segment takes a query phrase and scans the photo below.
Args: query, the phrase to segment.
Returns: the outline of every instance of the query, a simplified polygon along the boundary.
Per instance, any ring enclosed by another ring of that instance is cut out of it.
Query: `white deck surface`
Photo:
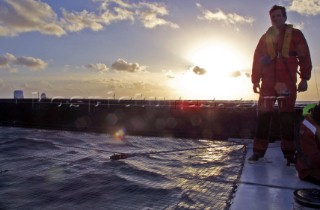
[[[231,210],[292,210],[293,208],[294,200],[293,193],[295,189],[302,188],[315,188],[320,189],[319,186],[299,180],[294,164],[289,167],[285,163],[280,147],[280,142],[269,144],[269,147],[265,156],[272,163],[263,162],[261,163],[251,164],[247,162],[247,158],[252,155],[252,144],[248,144],[248,149],[244,166],[240,180],[240,182],[231,207]]]

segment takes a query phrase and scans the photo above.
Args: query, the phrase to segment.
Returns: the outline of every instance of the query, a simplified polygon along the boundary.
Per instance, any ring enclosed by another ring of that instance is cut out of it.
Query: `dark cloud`
[[[207,71],[203,68],[198,67],[200,66],[195,66],[195,68],[194,66],[192,70],[195,74],[200,75],[202,75],[206,73]]]

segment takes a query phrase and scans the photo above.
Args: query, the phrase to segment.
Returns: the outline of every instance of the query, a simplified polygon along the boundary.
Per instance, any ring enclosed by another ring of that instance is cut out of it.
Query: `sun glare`
[[[198,75],[190,69],[180,76],[175,78],[173,85],[177,92],[185,98],[192,99],[213,99],[213,98],[226,100],[246,97],[248,90],[251,90],[251,84],[249,78],[244,74],[244,70],[249,69],[247,62],[248,60],[245,56],[238,52],[234,48],[222,43],[217,43],[213,44],[200,45],[190,50],[186,57],[191,62],[193,67],[197,66],[204,69],[205,73],[201,75]],[[238,74],[231,74],[234,72],[238,72]]]
[[[230,77],[210,77],[201,75],[197,75],[189,71],[179,77],[176,77],[172,82],[173,87],[179,95],[184,99],[207,100],[217,99],[222,100],[230,100],[235,99],[246,98],[252,92],[247,92],[251,90],[251,84],[249,78],[243,77],[236,78]]]
[[[243,59],[243,56],[232,47],[226,44],[220,43],[214,44],[208,44],[201,46],[196,47],[188,53],[187,58],[194,66],[198,66],[205,69],[209,74],[222,75],[227,75],[231,73],[231,72],[243,70],[245,67],[245,59]]]

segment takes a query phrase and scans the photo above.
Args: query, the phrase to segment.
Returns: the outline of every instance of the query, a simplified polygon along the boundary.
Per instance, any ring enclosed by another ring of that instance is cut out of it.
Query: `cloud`
[[[161,18],[158,16],[163,16],[168,15],[168,11],[164,5],[158,3],[154,3],[140,2],[138,8],[138,13],[139,18],[143,24],[146,28],[154,28],[158,26],[168,26],[172,28],[179,28],[179,25],[176,24]]]
[[[146,68],[146,66],[141,66],[137,63],[129,63],[126,61],[122,59],[119,59],[113,63],[111,67],[114,70],[119,71],[136,72],[140,72],[145,70]]]
[[[55,87],[52,83],[47,80],[41,80],[40,82],[41,86],[45,87],[45,89],[50,88],[54,88]]]
[[[86,68],[94,70],[100,72],[107,72],[109,69],[106,64],[101,63],[98,63],[94,64],[89,64],[85,65]]]
[[[48,64],[42,60],[38,58],[30,57],[17,57],[9,53],[7,53],[3,55],[0,55],[0,68],[7,70],[11,72],[15,72],[17,70],[11,66],[13,65],[24,66],[31,69],[31,70],[36,71],[42,70],[46,68]]]
[[[140,21],[144,27],[152,29],[161,26],[165,26],[173,28],[179,28],[178,25],[163,18],[169,14],[165,4],[141,2],[131,4],[123,2],[122,0],[91,0],[94,2],[99,3],[95,11],[88,11],[85,9],[81,11],[68,11],[64,8],[61,8],[61,14],[59,17],[58,13],[53,10],[50,5],[39,0],[2,0],[0,11],[0,36],[16,36],[22,33],[35,31],[49,35],[61,36],[69,32],[73,32],[80,31],[87,28],[93,31],[98,31],[104,29],[104,27],[118,21],[128,20],[132,22],[136,20]]]
[[[298,0],[292,0],[292,3],[288,8],[289,11],[294,11],[300,14],[305,15],[314,15],[312,16],[319,15],[320,13],[320,0],[310,0],[306,1]]]
[[[175,75],[172,70],[163,70],[162,72],[164,73],[166,77],[171,79],[175,78]]]
[[[147,84],[144,82],[132,82],[132,85],[134,89],[141,90],[148,89],[148,84]]]
[[[195,5],[202,10],[202,13],[199,17],[198,15],[198,19],[202,20],[213,21],[219,21],[228,24],[252,24],[254,21],[254,19],[255,18],[242,16],[235,13],[226,13],[219,9],[215,12],[205,9],[198,3]]]
[[[108,8],[110,4],[116,4],[123,7],[131,7],[130,4],[127,3],[122,0],[93,0],[93,2],[101,2],[101,8],[106,9]]]
[[[14,60],[14,64],[28,67],[32,69],[33,70],[42,70],[46,68],[48,64],[42,60],[37,58],[29,57],[17,57],[15,61]]]
[[[305,23],[303,22],[299,22],[301,23],[293,23],[294,27],[301,30],[304,28]]]
[[[100,12],[96,13],[85,10],[78,12],[72,11],[74,12],[69,12],[62,8],[62,13],[61,24],[66,30],[71,32],[80,31],[87,28],[91,29],[93,31],[97,31],[101,30],[106,26],[118,21],[129,20],[134,21],[134,12],[126,8],[122,8],[118,6],[116,7],[111,7],[107,2],[103,2],[100,6]],[[119,4],[122,6],[124,4]]]
[[[4,85],[4,83],[2,79],[0,79],[0,87],[1,89]]]
[[[16,60],[15,56],[14,56],[11,54],[7,53],[3,55],[0,55],[0,69],[3,69],[7,71],[12,73],[17,71],[17,69],[12,67],[10,64],[14,62]]]
[[[15,36],[21,33],[33,31],[37,31],[41,33],[46,34],[60,36],[66,33],[59,23],[57,19],[57,15],[48,4],[44,3],[40,1],[30,0],[5,0],[1,3],[0,12],[0,36]]]
[[[68,12],[64,9],[62,9],[63,18],[61,22],[63,27],[67,30],[72,32],[79,31],[84,30],[82,29],[88,28],[92,30],[93,31],[98,31],[103,29],[102,20],[100,17],[93,13],[87,12],[89,11],[84,10],[80,12]]]
[[[9,65],[10,63],[11,62],[15,60],[16,59],[15,56],[14,56],[11,54],[7,53],[3,55],[0,55],[0,67],[5,67]]]
[[[246,72],[245,75],[246,77],[250,78],[251,77],[251,73]]]
[[[240,77],[241,76],[241,72],[239,71],[234,71],[230,73],[230,76],[233,77]]]
[[[200,75],[202,75],[206,73],[206,70],[203,68],[198,67],[200,66],[196,66],[192,68],[192,70],[195,74]]]
[[[22,83],[24,84],[20,84],[19,87],[22,89],[29,89],[29,91],[31,87],[32,88],[30,84],[28,83]]]
[[[169,12],[164,4],[161,4],[156,2],[152,3],[144,1],[141,1],[135,4],[130,4],[126,3],[121,0],[94,0],[97,2],[102,2],[99,9],[106,11],[103,15],[105,22],[110,22],[110,20],[130,20],[134,21],[136,19],[140,20],[144,26],[144,27],[149,28],[154,28],[160,26],[167,26],[173,28],[179,28],[179,25],[170,21],[166,20],[161,17],[166,16],[170,13]],[[114,14],[110,13],[111,10],[113,10]]]

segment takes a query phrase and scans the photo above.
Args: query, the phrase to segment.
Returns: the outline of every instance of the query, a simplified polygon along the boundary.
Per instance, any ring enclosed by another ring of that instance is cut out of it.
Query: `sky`
[[[319,101],[320,57],[320,46],[319,42],[320,32],[320,0],[187,0],[161,0],[157,1],[135,0],[0,0],[0,98],[13,98],[13,90],[23,90],[25,98],[34,98],[44,92],[48,97],[111,98],[145,100],[157,99],[208,100],[257,100],[258,95],[253,93],[251,81],[251,69],[254,50],[260,38],[271,25],[268,12],[274,4],[287,7],[287,22],[302,31],[309,45],[313,64],[312,77],[308,83],[309,87],[307,92],[297,94],[299,101]]]

